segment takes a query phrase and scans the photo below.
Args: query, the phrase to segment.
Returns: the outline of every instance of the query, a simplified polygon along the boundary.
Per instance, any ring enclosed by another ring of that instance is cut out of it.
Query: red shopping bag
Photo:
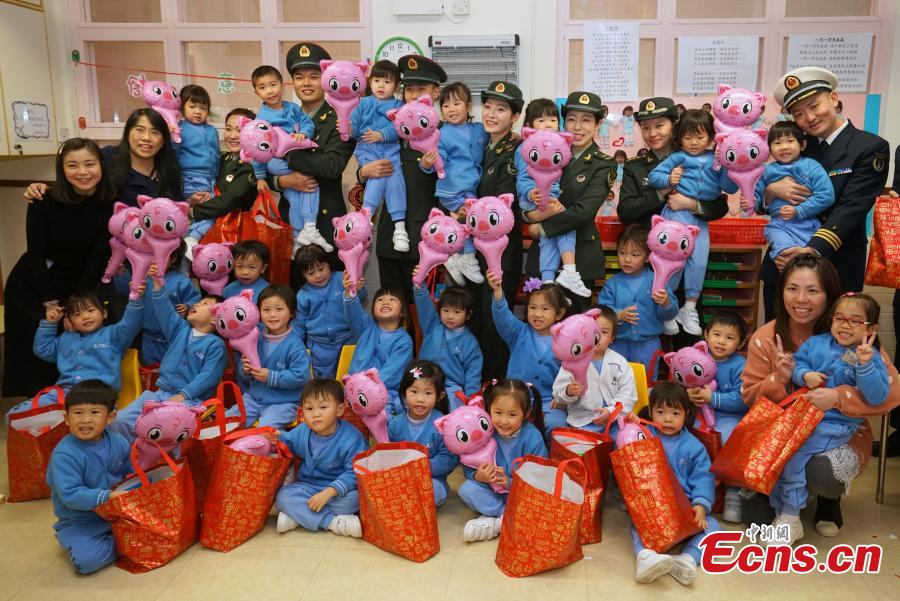
[[[353,466],[356,475],[360,502],[360,515],[364,540],[384,550],[417,562],[424,562],[438,552],[440,547],[434,494],[427,447],[415,442],[394,442],[378,444],[354,457]]]
[[[13,502],[49,498],[51,493],[50,489],[46,482],[46,472],[49,460],[55,447],[69,432],[65,419],[64,391],[58,386],[54,385],[43,389],[34,396],[30,409],[10,414],[7,445],[7,454],[9,489],[8,501]],[[52,390],[57,390],[57,404],[48,406],[38,406],[40,396]]]
[[[803,395],[808,389],[802,388],[776,404],[764,397],[759,397],[736,427],[712,465],[711,472],[730,486],[741,486],[768,495],[778,480],[786,463],[809,437],[823,417],[824,412],[813,405]]]
[[[892,198],[888,196],[881,196],[876,199],[873,211],[873,225],[874,231],[870,244],[865,274],[865,284],[893,288],[900,288],[900,209],[900,199]]]
[[[711,462],[715,460],[722,448],[722,441],[721,434],[706,422],[701,411],[697,411],[697,419],[701,425],[689,428],[690,432],[702,443],[706,450]],[[724,508],[724,503],[725,485],[720,479],[716,479],[716,494],[711,513],[721,513]]]
[[[157,382],[159,375],[160,363],[154,363],[152,364],[139,366],[139,374],[142,390],[157,391],[158,389]]]
[[[662,554],[678,543],[702,531],[695,523],[693,509],[669,464],[660,439],[643,427],[646,438],[625,445],[613,451],[610,457],[615,477],[635,528],[645,547]]]
[[[495,563],[507,576],[522,577],[565,566],[581,559],[583,555],[579,540],[585,492],[586,477],[579,459],[569,459],[561,462],[533,455],[527,455],[516,460],[513,467],[514,475],[502,521]],[[571,475],[570,466],[575,466],[576,477]]]
[[[166,564],[197,541],[199,523],[198,512],[190,469],[185,460],[174,461],[164,450],[159,449],[164,462],[146,472],[139,467],[137,446],[133,446],[131,453],[132,464],[137,474],[112,487],[112,491],[127,490],[124,494],[110,499],[95,510],[102,518],[110,522],[118,555],[116,566],[132,573],[146,572]]]
[[[222,437],[217,459],[210,480],[204,505],[200,541],[203,546],[223,552],[229,551],[240,545],[262,530],[274,502],[276,493],[282,485],[291,461],[291,452],[283,442],[277,442],[275,446],[276,452],[271,456],[257,456],[233,449],[227,444],[246,436],[260,434],[273,436],[277,433],[272,427],[261,427],[231,433]]]

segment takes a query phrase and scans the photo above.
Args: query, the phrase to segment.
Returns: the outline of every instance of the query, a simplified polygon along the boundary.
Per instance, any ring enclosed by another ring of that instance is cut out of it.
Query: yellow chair
[[[307,348],[307,352],[309,363],[310,378],[315,378],[311,356],[311,351]]]
[[[632,411],[636,414],[644,407],[649,404],[648,384],[646,370],[645,366],[641,363],[628,362],[632,370],[634,375],[637,392],[637,400]]]
[[[344,375],[346,375],[349,371],[354,351],[356,345],[346,345],[342,347],[336,374],[336,379],[340,381]]]
[[[122,409],[128,405],[138,397],[142,392],[139,369],[138,351],[135,349],[127,349],[123,357],[121,364],[121,388],[116,405],[117,409]]]

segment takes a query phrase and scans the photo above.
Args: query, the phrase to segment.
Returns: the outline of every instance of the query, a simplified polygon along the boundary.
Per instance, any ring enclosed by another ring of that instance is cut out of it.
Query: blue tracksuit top
[[[520,152],[517,150],[514,157],[515,166],[517,170],[516,181],[516,188],[517,196],[520,208],[524,211],[530,211],[537,208],[536,204],[531,201],[528,197],[528,193],[536,187],[534,180],[527,172],[526,167],[526,163]],[[560,194],[558,180],[551,186],[550,191],[551,196],[558,199]]]
[[[391,442],[409,441],[418,443],[427,447],[429,454],[429,462],[432,478],[445,479],[455,468],[459,462],[458,457],[448,450],[441,435],[434,426],[434,421],[444,415],[434,408],[428,417],[424,426],[419,432],[417,436],[412,436],[408,413],[403,413],[391,419],[388,426],[388,435]]]
[[[108,501],[112,486],[122,480],[132,469],[130,458],[131,444],[120,434],[106,430],[99,441],[91,442],[81,441],[71,434],[66,435],[54,448],[47,467],[46,481],[51,490],[51,498],[55,515],[60,521],[78,519],[97,520],[101,518],[92,510]]]
[[[336,430],[329,438],[326,445],[319,447],[313,452],[310,442],[312,431],[306,423],[302,424],[287,432],[283,432],[280,438],[289,448],[293,454],[302,460],[297,472],[297,481],[322,488],[330,486],[336,490],[341,497],[357,489],[357,483],[352,464],[354,457],[368,448],[368,443],[354,426],[339,418]]]
[[[741,392],[742,384],[742,374],[746,360],[740,353],[736,352],[723,361],[716,361],[717,371],[716,378],[717,390],[712,393],[710,404],[716,412],[720,411],[735,414],[742,415],[747,412],[748,407],[743,401]]]
[[[291,326],[304,342],[310,339],[324,343],[343,344],[352,344],[354,339],[344,307],[342,278],[343,272],[335,271],[325,286],[318,287],[307,283],[301,287],[296,296],[297,312]],[[363,288],[358,293],[365,299],[367,289]]]
[[[190,307],[201,299],[200,293],[187,276],[175,270],[170,270],[164,276],[164,285],[163,290],[169,298],[171,305],[184,304]],[[144,303],[142,329],[145,335],[149,334],[152,338],[161,339],[165,337],[156,312],[149,302]],[[130,272],[114,276],[113,281],[116,291],[124,295],[128,294],[131,277]],[[147,291],[154,294],[152,278],[147,277]]]
[[[671,290],[667,287],[669,304],[666,308],[656,304],[651,297],[653,276],[652,270],[645,268],[640,272],[635,274],[617,273],[604,284],[599,294],[597,304],[606,305],[618,312],[629,307],[637,305],[639,320],[637,325],[619,321],[616,332],[616,339],[638,342],[657,337],[664,332],[663,322],[675,318],[678,312],[677,300]]]
[[[245,289],[251,289],[253,292],[253,302],[256,303],[259,295],[269,284],[264,278],[260,278],[249,285],[244,286],[240,281],[236,280],[228,284],[223,290],[222,296],[227,299],[238,294]]]
[[[791,205],[782,199],[774,199],[767,207],[763,207],[764,199],[764,191],[766,186],[785,177],[791,177],[799,184],[804,186],[811,190],[812,194],[803,202],[796,206],[797,213],[795,219],[807,219],[818,215],[829,208],[835,203],[834,188],[826,171],[818,161],[807,157],[800,157],[796,161],[786,164],[775,162],[768,163],[761,178],[757,183],[755,192],[757,209],[767,213],[774,218],[781,219],[779,212],[783,206]]]
[[[57,337],[57,324],[41,320],[35,338],[33,348],[34,354],[45,361],[55,363],[60,375],[56,384],[67,390],[79,382],[91,379],[98,379],[118,390],[121,388],[121,363],[124,354],[140,331],[143,308],[143,300],[139,299],[129,302],[122,318],[118,323],[102,327],[87,335],[76,332],[64,332]]]
[[[267,343],[262,333],[259,337],[258,350],[261,367],[269,370],[266,382],[260,382],[244,372],[242,360],[237,362],[237,370],[243,380],[249,383],[247,392],[261,405],[270,405],[286,403],[299,403],[302,389],[310,377],[310,365],[307,350],[302,341],[292,331],[273,348],[270,353],[266,354]]]
[[[180,168],[184,172],[202,173],[203,175],[214,179],[218,177],[221,158],[221,153],[218,135],[216,128],[208,123],[196,124],[186,120],[179,121],[182,139],[181,144],[173,143]]]
[[[529,454],[544,457],[549,457],[542,433],[530,422],[526,421],[518,432],[510,438],[503,438],[495,430],[493,436],[498,445],[495,457],[497,466],[503,468],[511,483],[513,472],[512,468],[514,460]],[[463,466],[464,474],[467,479],[473,479],[476,470],[467,466]]]
[[[540,339],[545,338],[549,341],[550,337],[544,337],[537,333],[531,326],[517,318],[510,310],[505,299],[493,300],[492,307],[492,315],[497,332],[507,345],[510,351],[510,357],[506,377],[532,383],[540,392],[543,404],[552,401],[552,387],[562,363],[554,357],[550,344],[542,345]]]
[[[435,195],[440,199],[459,199],[462,194],[471,199],[476,197],[476,191],[482,175],[482,162],[484,158],[484,150],[488,137],[481,123],[470,122],[457,125],[444,123],[440,130],[439,153],[444,163],[446,178],[437,180]]]
[[[797,386],[805,386],[802,376],[811,371],[820,372],[828,376],[828,382],[822,386],[831,388],[842,385],[855,386],[869,405],[880,406],[886,399],[889,389],[887,370],[880,353],[877,349],[872,359],[865,365],[858,365],[853,353],[853,365],[843,360],[846,353],[851,353],[856,349],[848,349],[838,344],[829,332],[809,337],[794,354],[795,364],[792,379]],[[845,421],[860,424],[864,419],[845,416],[836,409],[831,409],[825,413],[824,419],[832,421]]]
[[[353,333],[356,337],[357,341],[350,368],[349,373],[356,373],[371,368],[378,369],[380,378],[388,390],[396,393],[401,381],[404,367],[413,359],[413,342],[407,331],[401,327],[392,331],[382,330],[372,316],[363,309],[359,296],[344,299],[344,308]]]
[[[683,151],[673,152],[650,172],[648,179],[649,183],[653,188],[660,189],[670,188],[669,177],[673,169],[680,166],[684,169],[680,182],[675,186],[675,190],[689,197],[699,201],[712,201],[719,197],[722,192],[734,193],[739,189],[738,185],[727,177],[727,169],[723,166],[718,172],[712,169],[715,158],[714,153],[709,150],[699,155],[695,156]]]
[[[685,428],[675,435],[670,436],[664,435],[652,425],[647,427],[660,438],[669,464],[692,506],[701,505],[710,513],[715,497],[715,480],[710,471],[711,463],[708,453],[702,443]]]
[[[225,342],[213,332],[199,337],[193,335],[193,330],[189,323],[178,315],[166,297],[166,292],[164,288],[153,293],[151,304],[156,313],[168,343],[168,349],[161,362],[159,372],[158,385],[161,389],[182,394],[188,401],[202,401],[213,396],[217,385],[222,376],[227,360]]]
[[[397,143],[399,138],[392,121],[388,119],[387,112],[401,107],[404,103],[396,98],[379,99],[374,96],[365,96],[360,101],[357,107],[351,112],[351,136],[358,140],[369,129],[382,134],[382,143]]]
[[[280,128],[288,133],[302,133],[308,138],[313,138],[315,134],[315,126],[310,117],[306,115],[298,104],[282,100],[282,110],[274,109],[263,103],[257,113],[257,119],[269,122],[272,126]],[[253,161],[253,171],[258,180],[267,176],[266,164]]]
[[[468,328],[464,327],[462,332],[453,336],[441,321],[427,288],[414,288],[414,296],[419,324],[423,332],[423,342],[418,354],[419,358],[435,362],[442,368],[446,377],[446,386],[459,388],[468,396],[478,391],[481,386],[481,380],[483,357],[479,343]]]

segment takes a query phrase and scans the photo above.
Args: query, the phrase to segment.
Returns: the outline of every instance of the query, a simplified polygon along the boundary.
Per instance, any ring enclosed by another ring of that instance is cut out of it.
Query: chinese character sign
[[[589,22],[584,24],[584,86],[586,90],[595,92],[605,101],[626,101],[638,99],[639,24],[631,22]]]
[[[129,74],[126,80],[126,84],[128,88],[129,95],[133,97],[142,97],[142,89],[143,83],[146,79],[146,75],[143,73],[138,73],[136,74]]]
[[[696,36],[678,37],[678,56],[676,90],[676,94],[716,94],[719,84],[723,83],[752,90],[756,89],[757,83],[759,48],[759,36],[724,36],[718,37]]]
[[[221,94],[230,94],[234,93],[235,89],[233,78],[235,77],[233,73],[227,72],[220,72],[216,76],[223,79],[217,79],[217,92]]]
[[[838,80],[838,91],[843,92],[867,92],[867,87],[872,41],[872,33],[833,34],[793,34],[789,36],[787,63],[787,70],[809,66],[822,67],[834,73]]]

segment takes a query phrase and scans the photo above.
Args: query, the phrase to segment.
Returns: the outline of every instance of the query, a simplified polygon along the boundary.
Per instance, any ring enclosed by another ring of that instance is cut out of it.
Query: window
[[[655,52],[656,40],[641,38],[639,42],[639,64],[638,91],[641,98],[653,95],[653,91],[655,72]],[[583,86],[583,51],[584,43],[582,39],[571,39],[569,43],[569,65],[568,72],[569,90],[577,90]]]
[[[255,68],[262,64],[261,44],[257,42],[186,42],[184,45],[185,63],[188,73],[209,74],[248,79]],[[225,115],[233,108],[240,107],[250,108],[254,111],[258,109],[260,102],[252,89],[251,83],[243,81],[220,80],[204,78],[190,78],[189,82],[203,87],[210,93],[211,101],[209,123],[224,124]]]
[[[161,23],[160,0],[130,0],[126,2],[119,0],[87,0],[89,20],[94,23]]]
[[[239,0],[231,2],[225,2],[221,0],[180,0],[182,21],[186,23],[260,23],[260,11],[259,0]]]
[[[765,18],[766,0],[717,0],[713,2],[706,0],[677,0],[676,11],[676,19],[736,19]],[[821,3],[821,0],[816,1]]]
[[[282,10],[281,21],[288,23],[317,22],[319,23],[360,21],[360,3],[356,0],[282,0]]]
[[[595,0],[571,0],[569,4],[569,18],[574,21],[583,20],[624,20],[655,19],[657,15],[657,0],[636,0],[599,2]]]
[[[133,110],[145,106],[139,87],[135,88],[135,81],[144,75],[148,79],[157,79],[163,76],[149,70],[161,71],[165,69],[163,42],[104,41],[90,43],[90,49],[95,63],[115,68],[99,68],[94,71],[96,89],[100,92],[95,96],[96,108],[99,112],[100,121],[123,124]],[[143,72],[126,70],[131,66],[140,66],[149,71]]]
[[[786,0],[785,16],[789,18],[834,17],[858,17],[875,16],[875,0],[829,0],[825,2],[818,0]]]

